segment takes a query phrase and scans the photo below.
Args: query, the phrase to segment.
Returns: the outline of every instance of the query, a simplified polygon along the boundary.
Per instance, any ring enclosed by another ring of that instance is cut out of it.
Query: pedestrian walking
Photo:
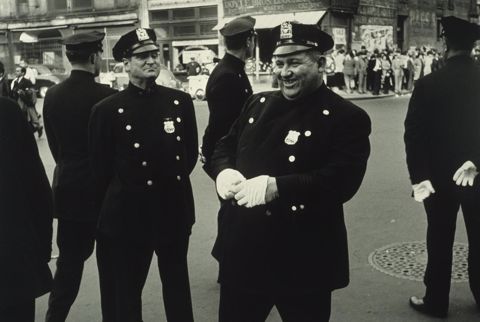
[[[95,199],[93,175],[90,166],[88,151],[88,122],[93,105],[115,92],[107,86],[95,82],[94,77],[98,76],[101,65],[102,41],[105,35],[99,32],[77,33],[64,39],[66,54],[72,66],[71,75],[63,82],[50,88],[44,100],[44,121],[49,147],[56,164],[53,181],[53,192],[55,204],[55,218],[57,218],[57,243],[59,252],[53,286],[46,315],[46,322],[65,321],[79,291],[85,262],[93,252],[95,244],[99,207]],[[103,322],[114,321],[110,314],[114,307],[109,301],[113,300],[112,285],[108,281],[111,273],[108,269],[108,263],[102,255],[103,246],[100,242],[96,247],[97,263],[99,271]]]
[[[365,49],[365,51],[359,51],[358,55],[358,59],[356,62],[355,70],[356,69],[358,73],[358,92],[361,94],[365,94],[367,90],[367,70],[368,62],[366,56],[367,53]]]
[[[52,224],[52,199],[50,185],[38,152],[37,146],[29,127],[18,105],[8,98],[0,97],[0,254],[0,321],[11,322],[35,322],[35,298],[43,295],[50,291],[52,278],[48,264],[51,256]]]
[[[403,67],[405,63],[403,58],[400,52],[398,50],[394,55],[394,57],[392,63],[392,70],[394,78],[394,91],[396,95],[401,95],[402,91],[403,78],[404,74],[403,73]]]
[[[245,60],[249,57],[254,46],[254,29],[255,19],[248,17],[241,17],[231,21],[222,28],[220,32],[224,37],[226,48],[226,53],[213,71],[207,83],[206,89],[207,99],[210,114],[208,123],[203,137],[202,152],[204,163],[204,168],[208,169],[215,146],[220,139],[227,134],[231,126],[239,115],[244,104],[248,97],[253,93],[251,85],[245,71]],[[221,235],[218,234],[212,253],[215,258],[218,258]],[[224,207],[221,206],[218,215],[218,227],[221,226]],[[218,229],[219,233],[223,230]]]
[[[441,69],[418,80],[411,98],[405,122],[405,139],[407,162],[415,200],[423,203],[427,214],[427,241],[428,261],[424,279],[426,289],[424,297],[410,297],[410,304],[414,309],[431,316],[446,317],[448,310],[452,263],[452,253],[458,209],[462,207],[469,244],[468,268],[470,288],[480,309],[480,216],[480,184],[476,178],[480,161],[480,133],[477,128],[480,121],[480,110],[477,105],[480,100],[480,69],[470,56],[475,40],[480,39],[480,31],[477,25],[449,15],[441,19],[444,40],[446,44],[446,65]]]
[[[5,73],[4,63],[0,62],[0,97],[9,97],[10,95],[10,88],[8,82],[7,76]]]
[[[94,173],[101,191],[99,195],[103,200],[99,221],[99,230],[105,237],[114,267],[112,275],[116,288],[116,322],[137,322],[142,320],[142,290],[146,280],[153,254],[156,253],[162,286],[167,322],[191,322],[193,318],[187,263],[187,253],[191,228],[194,222],[194,203],[189,176],[195,166],[198,156],[198,138],[193,103],[188,93],[154,84],[160,70],[159,51],[154,30],[139,28],[123,35],[113,48],[113,57],[118,61],[122,61],[129,76],[130,83],[124,91],[113,95],[95,105],[89,125],[91,159]]]
[[[356,63],[354,59],[354,55],[352,51],[348,51],[343,62],[343,72],[345,88],[345,92],[348,93],[353,93],[353,89],[355,88],[355,77],[357,73],[357,71],[355,67]]]
[[[333,38],[315,25],[306,25],[293,22],[285,22],[272,30],[276,47],[274,53],[280,90],[252,95],[247,101],[243,111],[226,136],[219,141],[212,158],[211,175],[216,178],[217,192],[226,203],[223,245],[220,260],[220,299],[219,322],[265,321],[272,307],[276,306],[283,321],[329,321],[332,290],[348,286],[349,281],[347,240],[342,205],[355,194],[363,178],[370,149],[368,137],[370,132],[370,121],[366,112],[329,90],[322,81],[326,61],[323,53],[333,48]]]
[[[31,81],[25,77],[26,72],[26,68],[18,66],[15,71],[16,77],[12,82],[11,85],[10,97],[16,101],[19,105],[21,109],[24,113],[33,132],[37,132],[39,139],[43,134],[43,127],[40,123],[39,116],[37,112],[35,107],[36,101],[36,92]]]

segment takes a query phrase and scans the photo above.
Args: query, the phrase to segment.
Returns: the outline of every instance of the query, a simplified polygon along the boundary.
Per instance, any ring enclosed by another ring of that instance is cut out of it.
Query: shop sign
[[[279,13],[303,11],[318,10],[329,8],[329,0],[223,0],[224,14],[225,17],[231,17],[243,14],[264,14]]]
[[[335,45],[339,44],[343,44],[345,45],[347,44],[346,37],[346,29],[344,28],[332,28],[332,32],[334,40]]]
[[[373,51],[377,49],[381,50],[387,47],[392,48],[393,46],[393,26],[366,25],[362,25],[360,28],[360,34],[362,43],[368,51]]]

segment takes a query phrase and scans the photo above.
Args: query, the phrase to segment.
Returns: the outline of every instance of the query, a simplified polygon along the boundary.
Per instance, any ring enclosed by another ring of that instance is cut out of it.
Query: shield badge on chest
[[[164,131],[169,134],[173,133],[175,132],[175,128],[174,121],[170,119],[168,119],[164,121]]]
[[[291,130],[290,129],[284,141],[287,145],[292,145],[296,144],[301,133],[297,131]]]

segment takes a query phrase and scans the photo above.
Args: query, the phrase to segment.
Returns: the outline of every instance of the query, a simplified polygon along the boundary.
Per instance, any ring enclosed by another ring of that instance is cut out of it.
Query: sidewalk
[[[374,99],[392,97],[396,97],[395,93],[391,92],[388,94],[384,94],[382,93],[378,95],[374,95],[369,92],[365,94],[353,93],[347,93],[342,90],[333,90],[338,94],[348,100],[355,100]],[[277,88],[273,88],[270,82],[265,81],[265,79],[256,80],[255,77],[250,76],[249,79],[251,83],[252,87],[254,93],[269,91],[274,91],[279,89]],[[406,93],[401,95],[404,96],[410,95],[410,93]]]

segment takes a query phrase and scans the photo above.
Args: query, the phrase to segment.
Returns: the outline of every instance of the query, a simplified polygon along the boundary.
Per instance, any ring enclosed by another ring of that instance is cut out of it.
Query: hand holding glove
[[[235,187],[233,192],[239,206],[244,206],[250,208],[255,206],[262,205],[266,203],[266,197],[267,185],[269,177],[268,175],[262,175],[247,180],[242,182]]]
[[[435,191],[430,180],[425,180],[421,182],[412,186],[413,190],[414,196],[415,201],[420,202],[422,202],[432,194],[436,192]]]
[[[238,171],[233,169],[227,168],[219,173],[216,179],[216,189],[218,194],[222,199],[227,200],[233,198],[234,195],[233,190],[235,186],[246,180],[244,176]]]
[[[478,173],[477,169],[474,163],[470,161],[466,161],[455,173],[453,177],[454,182],[455,181],[456,185],[465,187],[468,183],[469,186],[473,186],[474,180],[476,176]]]

